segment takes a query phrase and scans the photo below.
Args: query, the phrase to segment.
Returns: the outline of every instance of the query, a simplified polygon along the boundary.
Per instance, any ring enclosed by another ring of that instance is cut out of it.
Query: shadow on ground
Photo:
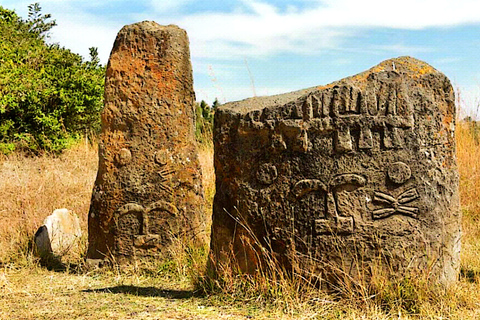
[[[127,285],[123,285],[119,286],[105,288],[95,289],[82,290],[82,292],[89,293],[101,293],[124,294],[128,294],[137,296],[152,297],[160,297],[172,299],[187,299],[195,296],[194,291],[184,290],[165,290],[153,287],[142,287]]]

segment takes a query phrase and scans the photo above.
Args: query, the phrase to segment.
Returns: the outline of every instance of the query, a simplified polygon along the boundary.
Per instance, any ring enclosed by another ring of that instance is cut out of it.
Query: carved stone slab
[[[442,283],[456,280],[459,271],[460,217],[454,131],[455,127],[454,93],[450,82],[444,75],[425,63],[408,57],[385,61],[365,72],[328,85],[277,96],[253,98],[224,105],[216,112],[214,133],[217,188],[214,205],[211,249],[214,263],[221,264],[234,259],[244,272],[255,272],[263,263],[263,252],[268,252],[288,270],[296,265],[310,266],[315,273],[333,282],[335,270],[355,277],[368,272],[380,262],[388,270],[401,273],[414,268],[427,270]]]
[[[176,26],[161,26],[153,22],[146,21],[123,27],[116,37],[106,72],[105,97],[105,108],[102,114],[102,132],[100,144],[99,169],[93,192],[89,216],[89,239],[88,258],[97,259],[112,255],[118,257],[128,257],[160,254],[175,236],[197,237],[205,228],[204,197],[194,133],[194,94],[187,33]]]

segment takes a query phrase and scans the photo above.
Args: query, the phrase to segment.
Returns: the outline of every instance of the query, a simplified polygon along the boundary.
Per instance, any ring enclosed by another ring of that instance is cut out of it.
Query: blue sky
[[[106,63],[117,32],[125,25],[144,20],[153,20],[161,24],[177,24],[189,33],[197,101],[203,99],[210,103],[217,97],[221,103],[259,95],[270,95],[328,83],[362,71],[388,58],[409,55],[425,61],[446,74],[460,91],[462,99],[462,115],[468,114],[475,115],[480,99],[480,0],[407,0],[399,1],[377,0],[279,0],[218,0],[206,1],[184,0],[112,0],[108,1],[76,0],[40,0],[44,13],[51,13],[58,24],[51,32],[51,40],[87,57],[89,47],[98,46],[102,63]],[[0,5],[14,10],[23,17],[27,17],[27,6],[34,1],[12,0],[0,0]]]

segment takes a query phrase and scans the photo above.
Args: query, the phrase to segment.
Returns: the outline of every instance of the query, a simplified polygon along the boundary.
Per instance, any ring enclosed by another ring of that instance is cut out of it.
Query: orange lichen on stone
[[[443,124],[444,124],[446,128],[450,129],[451,124],[453,120],[453,115],[450,113],[448,113],[444,115],[443,120]]]
[[[106,256],[125,257],[155,255],[167,249],[173,237],[189,237],[193,240],[198,240],[204,228],[204,199],[200,168],[194,134],[195,99],[187,33],[176,26],[161,26],[154,22],[147,21],[123,27],[117,36],[106,71],[105,106],[102,116],[102,133],[100,138],[99,169],[93,193],[89,216],[89,239],[88,258],[99,259]],[[170,228],[175,226],[176,234],[170,234]],[[144,237],[151,239],[146,245]],[[165,216],[171,217],[166,222]],[[150,230],[148,224],[153,226]]]
[[[329,84],[315,87],[319,90],[322,90],[330,88],[332,88],[337,84],[335,83],[331,83]]]
[[[386,60],[368,70],[344,79],[329,84],[316,87],[316,89],[321,90],[332,88],[346,81],[354,82],[358,89],[363,90],[369,77],[373,74],[379,74],[383,72],[395,72],[399,74],[406,74],[415,79],[430,73],[437,73],[438,71],[426,63],[411,57],[406,56],[387,60]]]

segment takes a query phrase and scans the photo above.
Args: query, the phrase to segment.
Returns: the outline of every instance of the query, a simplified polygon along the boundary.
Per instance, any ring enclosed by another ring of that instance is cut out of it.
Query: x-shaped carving
[[[377,209],[373,211],[373,219],[380,219],[388,217],[394,214],[401,214],[412,217],[417,218],[418,208],[405,205],[420,197],[415,187],[406,191],[399,195],[397,199],[396,199],[390,195],[380,192],[375,192],[373,200],[375,202],[385,204],[391,206],[386,208]]]

